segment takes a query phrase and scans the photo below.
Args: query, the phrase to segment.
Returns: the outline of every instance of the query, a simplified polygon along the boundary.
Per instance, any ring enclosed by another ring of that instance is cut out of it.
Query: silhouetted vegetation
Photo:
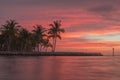
[[[49,36],[48,37],[53,39],[53,46],[52,51],[55,52],[56,45],[57,39],[57,38],[61,39],[60,33],[62,32],[63,34],[65,32],[63,28],[59,28],[61,27],[61,21],[54,21],[53,24],[50,24],[51,27],[48,31]]]
[[[21,52],[32,51],[30,52],[35,51],[39,52],[43,51],[47,52],[47,49],[50,48],[51,50],[51,51],[55,52],[57,38],[61,39],[60,33],[65,31],[64,30],[64,29],[59,28],[61,27],[61,21],[54,21],[53,24],[48,25],[51,27],[48,29],[45,28],[41,25],[36,25],[32,27],[35,28],[31,31],[29,31],[25,28],[24,28],[18,24],[15,20],[7,20],[5,24],[1,26],[0,31],[0,51],[23,51]],[[53,44],[50,43],[53,42]]]

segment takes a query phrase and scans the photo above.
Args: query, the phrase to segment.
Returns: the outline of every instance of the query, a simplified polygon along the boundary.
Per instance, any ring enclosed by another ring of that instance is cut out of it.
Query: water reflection
[[[0,80],[119,80],[120,78],[120,72],[119,68],[120,66],[120,62],[119,57],[114,57],[106,56],[108,57],[102,56],[104,57],[0,57]]]

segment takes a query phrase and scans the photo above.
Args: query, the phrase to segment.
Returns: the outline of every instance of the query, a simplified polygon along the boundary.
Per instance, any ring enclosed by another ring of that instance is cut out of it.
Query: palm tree
[[[5,35],[0,34],[0,51],[2,51],[6,49],[5,38],[4,37]]]
[[[29,46],[28,42],[29,42],[30,35],[29,31],[24,28],[22,28],[19,32],[19,38],[20,44],[19,44],[21,47],[21,51],[26,51],[27,50],[27,46]]]
[[[6,21],[6,24],[1,26],[3,26],[1,29],[2,34],[6,36],[5,37],[7,45],[7,49],[8,51],[12,50],[12,42],[15,37],[16,37],[20,26],[18,24],[15,20],[10,20]]]
[[[45,32],[47,32],[45,31],[47,30],[40,25],[37,25],[32,27],[34,27],[34,31],[33,29],[32,31],[35,37],[37,49],[38,49],[38,52],[41,51],[42,45],[42,41],[45,35],[46,36]],[[39,48],[40,48],[40,49],[39,50]]]
[[[49,36],[49,38],[52,38],[53,40],[53,47],[52,51],[55,52],[56,46],[56,44],[57,38],[61,39],[60,33],[62,32],[63,33],[66,31],[62,28],[61,27],[61,21],[56,20],[56,21],[53,22],[53,24],[48,25],[51,26],[51,27],[48,32]]]
[[[50,39],[44,39],[42,42],[43,47],[47,53],[47,49],[50,47],[51,49],[53,47],[49,40]]]

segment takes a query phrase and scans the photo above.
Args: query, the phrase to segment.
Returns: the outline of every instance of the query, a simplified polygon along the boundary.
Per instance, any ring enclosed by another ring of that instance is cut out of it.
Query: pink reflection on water
[[[120,65],[120,63],[119,56],[115,57],[109,56],[101,56],[96,57],[91,56],[87,57],[81,56],[72,57],[68,56],[64,57],[56,56],[58,57],[0,57],[0,79],[3,80],[116,80],[120,79],[119,75],[120,71],[119,69]]]

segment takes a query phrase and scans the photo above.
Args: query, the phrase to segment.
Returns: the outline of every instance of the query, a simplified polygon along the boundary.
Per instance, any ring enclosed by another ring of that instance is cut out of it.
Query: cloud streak
[[[62,35],[64,39],[63,40],[58,42],[58,46],[59,44],[60,46],[58,50],[63,50],[64,46],[68,49],[76,50],[76,47],[78,51],[79,49],[79,47],[93,47],[97,45],[101,47],[108,47],[105,45],[113,45],[120,46],[120,44],[117,44],[117,41],[113,39],[111,43],[110,41],[112,40],[110,38],[113,38],[120,37],[119,34],[114,34],[117,33],[120,31],[120,4],[120,0],[0,0],[0,25],[4,24],[6,19],[15,19],[25,27],[31,30],[33,25],[40,24],[46,26],[44,27],[49,27],[48,24],[55,20],[62,20],[62,27],[66,29],[66,33]],[[108,37],[108,34],[111,34],[109,39]],[[61,45],[64,41],[65,45]],[[87,36],[91,34],[93,35],[91,36]],[[107,41],[103,39],[107,38]],[[94,43],[94,42],[98,42],[99,43]],[[96,38],[97,36],[97,40]]]

